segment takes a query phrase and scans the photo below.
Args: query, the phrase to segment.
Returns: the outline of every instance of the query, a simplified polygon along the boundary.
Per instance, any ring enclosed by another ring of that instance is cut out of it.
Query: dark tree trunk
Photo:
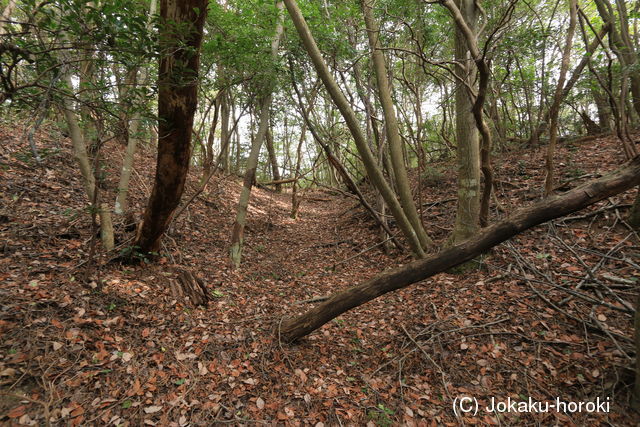
[[[324,302],[300,316],[283,322],[280,331],[281,336],[284,340],[293,341],[310,333],[341,314],[389,292],[403,288],[468,261],[527,229],[555,218],[561,217],[640,184],[640,155],[617,171],[558,196],[551,196],[534,204],[527,208],[520,209],[504,220],[485,229],[477,236],[459,245],[454,246],[428,258],[414,261],[402,267],[386,272],[368,281],[337,293]]]
[[[207,0],[187,0],[179,2],[172,0],[161,0],[161,17],[160,44],[164,53],[160,60],[158,83],[159,94],[158,109],[158,130],[159,138],[155,182],[135,244],[143,252],[150,252],[158,249],[161,236],[165,231],[173,212],[178,205],[182,194],[189,166],[191,152],[190,147],[194,113],[196,109],[199,60],[199,51],[207,8]]]

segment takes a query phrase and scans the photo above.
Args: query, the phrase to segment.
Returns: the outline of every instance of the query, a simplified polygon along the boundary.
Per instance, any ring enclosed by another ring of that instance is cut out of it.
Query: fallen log
[[[341,314],[385,294],[408,286],[471,260],[495,246],[530,228],[550,220],[569,214],[640,184],[640,156],[637,156],[618,170],[601,178],[593,180],[563,194],[543,199],[529,207],[518,210],[504,220],[486,228],[477,236],[424,259],[414,261],[402,267],[385,272],[370,280],[337,293],[304,314],[292,319],[285,319],[282,323],[279,331],[281,339],[291,342],[307,335]]]
[[[268,182],[260,183],[262,185],[267,186],[274,185],[278,185],[296,182],[300,178],[288,178],[276,180]]]

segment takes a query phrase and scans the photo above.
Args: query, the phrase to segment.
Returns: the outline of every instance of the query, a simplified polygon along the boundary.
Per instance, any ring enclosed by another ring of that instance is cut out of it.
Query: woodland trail
[[[607,208],[596,215],[540,226],[513,239],[482,258],[480,268],[444,273],[411,287],[384,296],[344,314],[293,346],[279,342],[277,332],[281,318],[305,312],[312,304],[302,302],[366,280],[410,257],[387,256],[378,248],[339,264],[377,243],[377,228],[354,199],[320,192],[308,193],[297,220],[289,218],[290,196],[255,188],[250,205],[242,268],[231,269],[227,252],[232,216],[241,184],[235,179],[216,175],[208,188],[170,228],[158,263],[119,264],[100,254],[87,282],[83,282],[91,236],[90,216],[78,209],[86,203],[70,154],[59,147],[59,137],[39,136],[39,144],[50,153],[38,169],[28,162],[18,138],[2,130],[0,197],[0,238],[4,242],[0,264],[0,373],[0,386],[10,393],[2,402],[0,413],[37,420],[46,408],[57,424],[155,423],[163,426],[184,418],[195,424],[268,422],[273,423],[408,423],[427,418],[441,424],[457,422],[447,397],[470,393],[480,399],[522,392],[542,401],[552,395],[575,401],[598,394],[623,399],[632,378],[624,352],[626,341],[616,342],[553,310],[538,295],[558,302],[568,296],[545,282],[545,275],[561,283],[576,283],[587,274],[559,239],[581,253],[585,262],[603,282],[611,285],[626,299],[631,285],[611,281],[613,276],[636,281],[637,272],[624,260],[636,257],[637,247],[615,214],[630,202],[632,194],[601,203],[586,214]],[[517,188],[517,199],[502,199],[507,209],[540,196],[540,151],[533,150],[512,161],[507,153],[496,163],[506,186]],[[590,156],[580,156],[571,146],[563,147],[564,179],[602,172],[618,162],[616,143],[603,138]],[[438,187],[423,187],[424,218],[442,241],[450,224],[451,174],[445,161]],[[589,320],[591,315],[615,333],[630,336],[631,322],[628,314],[572,299],[563,307],[569,314]],[[591,424],[606,420],[615,425],[634,425],[636,416],[622,410],[622,401],[608,414],[541,414],[526,420],[546,424]],[[176,268],[188,269],[203,280],[213,299],[206,307],[193,307],[172,295],[170,283],[176,280]],[[153,169],[140,166],[132,191],[132,206],[143,206]],[[199,171],[193,168],[185,198],[195,190]],[[141,152],[137,165],[153,164],[149,153]],[[127,242],[123,224],[117,224],[121,246]],[[121,160],[106,158],[106,166],[115,169]],[[18,396],[27,393],[34,401],[22,402]],[[107,196],[116,183],[105,182]],[[504,423],[518,424],[521,420],[507,418]]]

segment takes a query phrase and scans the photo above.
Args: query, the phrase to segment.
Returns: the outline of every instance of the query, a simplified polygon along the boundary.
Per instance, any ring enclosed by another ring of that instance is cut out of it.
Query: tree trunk
[[[129,123],[128,135],[127,136],[128,140],[118,186],[114,210],[115,214],[122,215],[127,211],[127,198],[129,187],[129,183],[132,171],[137,147],[140,118],[140,114],[136,113]]]
[[[631,407],[637,411],[640,411],[640,296],[638,296],[636,300],[635,314],[634,319],[634,336],[636,357],[635,368],[635,379],[634,388],[631,400]]]
[[[379,29],[372,12],[371,0],[361,0],[361,5],[364,17],[376,78],[380,102],[384,114],[389,150],[399,196],[402,208],[422,246],[425,250],[433,246],[433,242],[426,233],[414,203],[405,166],[405,157],[403,153],[403,143],[400,137],[399,128],[391,94],[391,87],[387,75],[387,69],[379,38]]]
[[[8,4],[5,7],[0,17],[0,35],[5,34],[4,26],[11,16],[14,10],[16,5],[16,1],[14,0],[9,0]]]
[[[256,172],[261,146],[268,129],[273,86],[273,82],[265,82],[265,87],[262,88],[266,94],[260,101],[260,111],[258,131],[252,143],[243,182],[243,185],[238,203],[236,218],[232,231],[230,253],[230,257],[233,264],[237,269],[240,266],[244,241],[244,232],[246,221],[247,210],[252,187],[255,181]],[[279,15],[273,40],[271,46],[271,54],[274,61],[277,57],[280,42],[284,30],[283,23],[284,16],[282,12],[283,6],[282,2],[278,1],[276,5]]]
[[[594,86],[593,86],[590,91],[594,101],[596,105],[598,117],[598,125],[602,132],[607,132],[611,131],[611,118],[610,107],[608,103],[606,95],[604,94]]]
[[[207,0],[188,0],[181,2],[170,0],[161,0],[161,19],[160,40],[163,54],[160,58],[158,84],[159,95],[158,104],[158,131],[159,135],[155,182],[135,244],[144,253],[157,250],[163,233],[168,225],[172,213],[178,205],[182,194],[190,162],[193,119],[197,103],[197,92],[199,60],[199,53],[207,7]]]
[[[526,208],[518,210],[504,220],[489,227],[476,236],[459,245],[454,246],[428,258],[414,261],[402,267],[383,273],[375,278],[337,293],[308,312],[293,319],[284,320],[279,331],[283,340],[294,341],[310,333],[341,314],[385,294],[428,278],[472,259],[514,236],[534,226],[584,208],[599,201],[632,188],[640,183],[640,157],[636,157],[617,171],[560,195],[548,197]]]
[[[318,48],[306,22],[295,0],[284,0],[293,22],[313,63],[318,74],[330,95],[334,103],[340,111],[353,137],[369,177],[376,188],[380,191],[410,246],[415,256],[419,258],[424,257],[424,251],[417,236],[403,211],[401,206],[391,188],[385,179],[381,171],[377,166],[376,161],[368,145],[365,137],[361,129],[354,111],[332,76]]]
[[[95,194],[96,188],[95,174],[88,153],[86,143],[75,112],[70,99],[66,97],[64,97],[63,111],[67,124],[72,142],[74,154],[82,176],[82,181],[88,198],[94,209],[98,209],[101,225],[101,238],[103,245],[107,251],[111,250],[114,245],[113,229],[111,215],[109,210],[106,205],[100,204],[98,199]],[[67,85],[72,88],[71,74],[65,76]]]
[[[553,101],[550,111],[549,142],[546,158],[546,175],[544,192],[546,197],[551,193],[554,187],[554,159],[556,143],[557,143],[558,118],[565,80],[569,65],[570,57],[577,20],[577,0],[569,0],[570,4],[570,21],[566,36],[565,46],[563,51],[560,72]]]
[[[277,158],[274,145],[272,130],[268,128],[266,136],[266,142],[269,160],[270,165],[272,170],[272,175],[273,181],[279,181],[281,178],[277,161]],[[281,193],[282,189],[281,184],[276,184],[275,188],[277,193]],[[302,133],[304,134],[304,128]]]
[[[307,125],[305,121],[302,125],[301,133],[296,152],[295,179],[292,186],[292,195],[291,200],[292,204],[290,216],[292,219],[296,219],[298,214],[300,204],[300,200],[297,193],[298,191],[298,181],[300,177],[300,171],[302,159],[302,147],[305,141],[306,136]]]
[[[477,127],[480,133],[482,142],[480,150],[480,155],[481,169],[484,179],[484,184],[480,204],[479,221],[481,226],[484,227],[488,225],[489,210],[493,185],[493,170],[491,164],[492,136],[491,131],[485,120],[484,113],[484,106],[488,93],[491,71],[486,58],[479,48],[477,35],[473,27],[469,26],[466,19],[463,15],[460,10],[452,0],[444,0],[443,4],[451,13],[457,27],[464,36],[469,50],[478,70],[479,76],[478,90],[473,104],[472,111]],[[512,3],[509,7],[513,7],[516,3]],[[473,6],[475,9],[475,2]]]
[[[467,87],[473,87],[476,76],[476,71],[471,58],[465,37],[461,30],[456,27],[455,34],[455,56],[456,62],[455,71],[457,75],[455,93],[455,122],[458,175],[458,195],[455,226],[449,241],[454,245],[460,243],[476,234],[479,229],[480,199],[480,143],[476,123],[472,112],[473,104],[472,95]],[[472,0],[459,0],[460,11],[474,32],[477,20],[477,11]]]
[[[562,91],[561,97],[561,101],[566,98],[579,78],[582,72],[589,62],[595,51],[599,45],[601,40],[605,35],[609,26],[605,24],[601,29],[592,42],[588,45],[587,50],[576,67],[573,70],[571,76],[567,81]],[[530,146],[537,144],[539,138],[548,126],[548,122],[550,118],[551,111],[548,108],[542,120],[530,137],[528,144]]]
[[[205,150],[203,169],[203,175],[201,179],[201,183],[206,182],[213,172],[214,163],[213,154],[213,148],[215,140],[215,134],[217,127],[218,119],[221,107],[221,103],[223,102],[223,94],[218,93],[214,101],[214,115],[208,134]],[[220,156],[223,156],[224,150],[221,149]],[[224,141],[221,137],[221,147]]]
[[[122,215],[127,211],[127,199],[131,174],[133,170],[134,159],[139,139],[138,133],[140,128],[141,114],[136,111],[130,120],[128,116],[129,112],[125,110],[124,115],[123,125],[127,127],[126,137],[127,139],[127,144],[119,181],[115,204],[114,213]],[[135,87],[136,80],[138,72],[137,66],[127,73],[126,88],[119,91],[119,95],[121,100],[121,104],[130,102],[124,99],[129,91]],[[149,8],[149,17],[147,21],[147,29],[150,30],[153,22],[153,18],[156,14],[157,8],[157,4],[156,0],[151,0]],[[147,68],[142,67],[140,81],[142,86],[148,85],[149,74]]]
[[[229,126],[230,116],[229,99],[228,93],[224,93],[221,98],[220,103],[221,129],[220,139],[221,141],[221,165],[224,172],[228,174],[230,171],[230,155]]]

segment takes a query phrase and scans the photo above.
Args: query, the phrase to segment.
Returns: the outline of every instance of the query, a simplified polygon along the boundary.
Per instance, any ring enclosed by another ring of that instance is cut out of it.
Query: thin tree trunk
[[[215,134],[217,127],[219,115],[221,107],[221,103],[223,103],[223,95],[219,93],[214,102],[214,116],[209,130],[207,139],[203,169],[203,175],[200,182],[204,182],[209,179],[213,169],[213,148],[215,140]],[[220,155],[224,157],[224,150],[221,149]],[[221,138],[221,147],[224,143],[225,139]]]
[[[385,294],[408,286],[468,261],[487,251],[493,247],[530,228],[555,218],[561,217],[636,186],[640,183],[640,157],[636,157],[617,171],[560,195],[547,197],[529,207],[518,210],[506,219],[487,228],[475,237],[461,244],[454,246],[428,258],[414,261],[402,267],[388,271],[368,281],[339,292],[306,313],[292,319],[284,319],[279,330],[280,336],[284,341],[294,341],[312,332],[341,314]]]
[[[561,96],[561,101],[567,97],[580,77],[584,69],[588,64],[595,51],[600,44],[600,39],[602,39],[608,30],[608,25],[605,24],[601,29],[595,39],[588,45],[587,50],[576,67],[573,70],[570,77],[566,82],[563,88]],[[528,144],[530,145],[537,142],[547,127],[551,113],[551,109],[547,109],[541,123],[536,127],[534,132],[530,137]]]
[[[100,206],[98,213],[100,217],[101,227],[101,238],[103,245],[107,251],[111,250],[114,246],[114,241],[112,221],[110,211],[106,205],[99,203],[95,194],[96,188],[95,176],[88,153],[86,143],[75,112],[70,99],[66,96],[63,102],[63,111],[67,124],[73,147],[74,155],[79,166],[85,191],[91,204],[95,202],[94,209]],[[67,73],[65,77],[67,85],[72,88],[71,74]]]
[[[266,136],[266,142],[269,160],[270,165],[272,170],[272,175],[273,181],[279,181],[281,178],[277,161],[277,158],[274,145],[272,130],[268,128]],[[281,184],[276,184],[275,189],[277,193],[281,193],[282,189]],[[304,128],[302,133],[304,134]]]
[[[565,80],[569,65],[570,57],[577,20],[577,0],[569,0],[570,4],[570,21],[563,52],[559,76],[552,105],[550,109],[549,143],[546,158],[546,175],[544,192],[546,197],[551,193],[554,187],[554,157],[557,140],[558,124],[558,118]]]
[[[138,132],[141,119],[141,113],[135,112],[132,118],[128,120],[128,113],[125,112],[124,125],[128,126],[126,134],[127,138],[127,144],[119,181],[114,210],[115,213],[121,215],[127,211],[127,199],[129,187],[129,183],[133,167],[135,155],[139,138]],[[127,88],[119,92],[121,99],[126,97],[126,94],[135,83],[138,71],[137,66],[127,74],[128,77],[126,81]],[[153,18],[156,14],[157,4],[156,0],[151,0],[149,10],[149,18],[147,21],[147,29],[151,29]],[[147,69],[143,67],[141,73],[140,81],[143,86],[147,85],[149,76]]]
[[[159,97],[158,101],[159,131],[158,152],[154,185],[135,244],[143,254],[159,249],[160,240],[182,195],[191,157],[191,140],[194,114],[197,107],[199,54],[207,8],[207,0],[190,0],[178,3],[171,0],[161,0],[161,24],[160,38],[162,42],[163,54],[160,59],[158,83]],[[181,31],[175,31],[178,25]]]
[[[305,141],[306,135],[307,125],[305,121],[302,125],[301,133],[296,152],[295,179],[292,186],[292,204],[290,216],[291,218],[296,219],[298,214],[300,204],[300,200],[297,194],[298,190],[298,181],[300,177],[300,171],[302,159],[302,147]]]
[[[1,16],[0,17],[0,35],[7,33],[4,29],[4,27],[7,22],[11,16],[14,10],[15,10],[16,2],[15,0],[9,0],[8,4],[5,7]]]
[[[221,123],[221,141],[226,141],[226,144],[222,144],[221,149],[221,165],[224,172],[228,174],[230,171],[230,155],[229,132],[230,111],[229,104],[230,99],[227,93],[222,95],[220,107]]]
[[[379,216],[378,214],[368,202],[360,190],[338,158],[334,155],[329,144],[323,141],[315,129],[309,118],[309,112],[304,106],[302,100],[302,96],[298,87],[294,79],[292,79],[292,84],[297,96],[300,109],[304,120],[315,141],[321,146],[325,153],[329,164],[338,174],[349,191],[355,193],[363,207],[369,211],[373,219],[384,229],[398,249],[402,252],[404,248],[391,232],[384,217]],[[290,67],[293,71],[293,65],[290,61]]]
[[[258,131],[252,144],[243,181],[243,185],[238,203],[236,218],[232,231],[230,253],[230,257],[233,264],[236,268],[239,268],[241,261],[244,242],[244,232],[246,221],[247,210],[252,187],[254,183],[259,156],[262,143],[268,130],[273,87],[271,82],[268,82],[263,89],[266,94],[260,101],[260,111]],[[282,1],[278,1],[276,5],[279,14],[274,37],[271,44],[271,57],[276,60],[281,38],[284,30],[283,23],[284,16],[282,12],[283,6]]]
[[[340,111],[353,137],[370,179],[383,196],[392,213],[409,244],[415,256],[420,258],[424,256],[424,251],[417,236],[403,211],[401,206],[391,188],[384,178],[367,143],[366,139],[361,129],[356,116],[348,101],[333,78],[318,48],[306,22],[295,0],[284,0],[293,22],[298,32],[319,76],[322,80],[334,103]]]
[[[140,121],[140,116],[137,112],[131,120],[130,120],[128,132],[128,141],[123,161],[115,204],[114,211],[116,214],[121,215],[127,211],[127,198],[129,187],[129,183],[133,167],[138,138],[138,132]]]
[[[402,208],[422,246],[425,250],[433,246],[433,242],[426,233],[414,203],[405,166],[405,157],[403,153],[403,143],[400,137],[399,128],[391,94],[391,89],[384,57],[379,40],[379,28],[373,17],[370,0],[361,0],[361,5],[364,17],[376,77],[379,96],[385,119],[385,125],[390,155]]]

